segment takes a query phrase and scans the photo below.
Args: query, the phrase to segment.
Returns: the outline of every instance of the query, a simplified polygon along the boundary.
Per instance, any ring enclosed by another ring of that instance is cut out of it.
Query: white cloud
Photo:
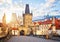
[[[4,3],[8,3],[11,4],[12,2],[12,0],[0,0],[0,5]]]
[[[52,16],[60,15],[60,10],[56,10],[58,11],[53,11],[49,12],[50,14],[49,13],[50,16],[54,15]]]
[[[56,1],[54,0],[46,0],[46,2],[52,3]]]
[[[0,0],[1,3],[2,1],[2,3],[6,1],[4,0]]]
[[[0,0],[0,5],[2,5],[0,8],[0,12],[1,16],[0,14],[1,17],[3,16],[1,15],[5,13],[7,15],[11,15],[12,13],[16,13],[18,16],[18,14],[22,15],[22,11],[24,10],[24,5],[22,3],[20,4],[17,2],[16,1],[13,5],[12,0]],[[22,2],[21,0],[19,1]],[[2,12],[3,12],[4,13],[2,13]],[[1,21],[1,18],[0,19]]]
[[[5,6],[0,7],[0,13],[2,16],[2,12],[8,14],[16,13],[18,15],[22,15],[24,12],[25,6],[22,2],[22,0],[19,0],[19,2],[15,1],[14,0],[14,5],[12,1],[13,0],[0,0],[0,5],[4,5]],[[34,17],[39,16],[43,16],[49,14],[47,13],[51,13],[52,16],[52,14],[57,15],[60,11],[58,12],[59,11],[55,12],[51,12],[51,8],[49,8],[55,5],[53,3],[57,0],[46,0],[46,2],[44,3],[40,3],[40,4],[39,8],[37,5],[36,7],[32,6],[31,5],[30,9],[32,12]],[[31,2],[31,4],[32,4],[32,3]]]
[[[57,13],[59,12],[57,11],[58,12],[54,11],[56,12],[52,11],[52,8],[51,7],[55,8],[53,6],[55,5],[53,3],[57,0],[46,0],[46,2],[45,3],[41,3],[39,7],[40,8],[35,8],[38,10],[34,10],[34,14],[32,15],[37,16],[43,16],[48,14],[51,15],[53,14],[54,15],[59,15]],[[51,13],[52,14],[50,14],[50,13]]]

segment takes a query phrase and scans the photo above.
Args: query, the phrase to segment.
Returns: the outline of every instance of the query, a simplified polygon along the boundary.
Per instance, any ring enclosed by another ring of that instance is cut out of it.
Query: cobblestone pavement
[[[7,41],[8,42],[60,42],[60,41],[53,40],[40,38],[29,36],[14,36]]]

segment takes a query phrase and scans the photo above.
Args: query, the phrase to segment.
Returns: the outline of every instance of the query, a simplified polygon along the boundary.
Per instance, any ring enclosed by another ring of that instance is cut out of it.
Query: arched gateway
[[[25,33],[24,29],[23,31],[22,29],[20,32],[20,35],[24,35]]]

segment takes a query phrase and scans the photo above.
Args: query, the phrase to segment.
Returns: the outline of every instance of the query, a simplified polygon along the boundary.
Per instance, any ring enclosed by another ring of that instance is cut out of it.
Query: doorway
[[[20,35],[24,35],[25,33],[24,29],[23,31],[22,29],[20,32]]]

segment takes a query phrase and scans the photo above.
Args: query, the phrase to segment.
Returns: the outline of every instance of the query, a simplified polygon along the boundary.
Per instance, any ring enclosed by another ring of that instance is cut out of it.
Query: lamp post
[[[36,22],[34,22],[35,32],[35,36],[36,34]]]

